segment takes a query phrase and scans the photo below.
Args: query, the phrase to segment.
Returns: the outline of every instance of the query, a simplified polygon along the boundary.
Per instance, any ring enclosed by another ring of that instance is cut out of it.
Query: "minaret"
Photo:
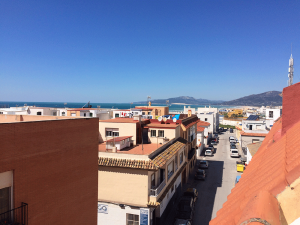
[[[288,78],[289,78],[288,82],[288,86],[291,86],[293,83],[293,74],[294,70],[293,65],[294,60],[293,59],[292,54],[291,52],[291,56],[289,60],[289,67],[288,72],[289,70]]]

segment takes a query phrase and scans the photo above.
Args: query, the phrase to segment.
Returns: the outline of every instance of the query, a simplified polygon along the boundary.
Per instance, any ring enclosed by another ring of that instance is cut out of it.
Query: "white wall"
[[[181,183],[181,173],[176,180],[174,184],[175,185],[173,191],[171,191],[172,189],[171,187],[168,193],[162,201],[161,200],[160,207],[160,217],[161,217],[164,211],[169,203],[170,200],[173,196],[177,188]]]
[[[122,208],[117,204],[108,203],[102,202],[98,202],[98,208],[97,215],[98,213],[97,224],[100,225],[105,225],[109,224],[116,225],[122,225],[126,224],[126,215],[127,213],[137,215],[139,215],[139,219],[140,221],[140,217],[141,209],[144,210],[148,211],[148,224],[150,224],[150,217],[151,217],[149,208],[142,208],[124,205],[126,207]],[[105,206],[107,210],[105,214],[104,212],[106,211],[99,209],[104,209],[103,206]],[[102,212],[104,213],[99,213]]]
[[[250,160],[251,162],[252,156],[250,152],[248,146],[247,148],[247,162],[245,163],[249,164]]]

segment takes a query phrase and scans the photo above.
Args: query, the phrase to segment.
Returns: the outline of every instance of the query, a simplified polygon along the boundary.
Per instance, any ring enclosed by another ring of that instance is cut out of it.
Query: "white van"
[[[232,157],[239,157],[239,154],[237,149],[231,149],[230,152],[231,152],[230,155]]]
[[[231,143],[235,143],[236,142],[236,138],[235,138],[232,136],[229,137],[229,142]]]

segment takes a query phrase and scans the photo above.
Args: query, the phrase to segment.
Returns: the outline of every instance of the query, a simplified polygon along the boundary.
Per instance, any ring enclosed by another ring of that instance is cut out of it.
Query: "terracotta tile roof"
[[[108,140],[105,142],[114,142],[112,141],[118,142],[126,139],[129,138],[134,137],[132,136],[123,136],[121,137],[116,137]]]
[[[120,118],[122,117],[118,118],[105,120],[101,120],[98,122],[105,122],[120,123],[139,123],[139,121],[137,120],[133,120],[133,118]]]
[[[170,158],[171,158],[186,144],[179,138],[178,137],[177,141],[169,146],[159,154],[152,159],[149,159],[149,161],[142,160],[120,159],[115,158],[99,157],[98,162],[99,165],[102,166],[124,167],[143,169],[155,169],[155,170],[164,166]],[[120,153],[123,151],[117,152],[120,154],[127,154],[125,153]]]
[[[199,127],[205,126],[206,127],[210,126],[210,123],[208,122],[202,121],[200,120],[197,125]]]
[[[156,170],[157,168],[152,162],[151,160],[147,161],[143,160],[122,159],[112,158],[99,157],[98,161],[98,165],[103,166],[122,167],[130,168],[141,169]]]
[[[266,137],[268,133],[247,133],[243,131],[240,133],[242,136],[251,136],[262,137]]]
[[[193,115],[184,119],[182,119],[182,125],[186,128],[188,128],[192,125],[190,124],[195,124],[195,122],[198,123],[200,121],[196,115]]]
[[[260,147],[262,143],[263,142],[255,142],[257,143],[252,143],[247,145],[247,146],[252,157],[253,157],[256,152],[257,152]]]
[[[300,177],[300,120],[292,126],[285,133],[281,132],[283,119],[281,117],[273,126],[244,172],[239,181],[228,196],[227,201],[223,204],[223,208],[217,212],[217,217],[210,222],[210,225],[235,224],[240,224],[253,218],[258,218],[267,221],[271,224],[280,224],[279,217],[279,208],[276,197],[280,193],[289,185],[291,185],[294,181]],[[256,221],[251,221],[253,225]],[[300,216],[300,211],[298,216]]]
[[[174,156],[185,144],[179,141],[176,141],[175,143],[170,146],[165,150],[157,156],[152,160],[153,164],[159,168],[166,164],[168,160]]]
[[[153,124],[151,123],[149,124],[148,124],[143,128],[161,128],[170,129],[174,129],[178,126],[180,125],[178,124],[165,124],[153,123]]]
[[[198,125],[197,130],[199,132],[203,132],[205,129],[205,127],[200,127],[202,126],[199,127]]]

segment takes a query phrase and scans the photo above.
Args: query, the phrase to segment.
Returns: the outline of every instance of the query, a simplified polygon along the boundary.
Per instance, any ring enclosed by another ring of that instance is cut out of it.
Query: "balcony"
[[[156,188],[152,189],[150,189],[150,195],[152,196],[156,196],[154,197],[158,196],[161,191],[165,186],[166,184],[166,180],[163,180]]]
[[[28,225],[28,204],[22,202],[22,205],[19,207],[0,214],[0,224],[11,225]]]

